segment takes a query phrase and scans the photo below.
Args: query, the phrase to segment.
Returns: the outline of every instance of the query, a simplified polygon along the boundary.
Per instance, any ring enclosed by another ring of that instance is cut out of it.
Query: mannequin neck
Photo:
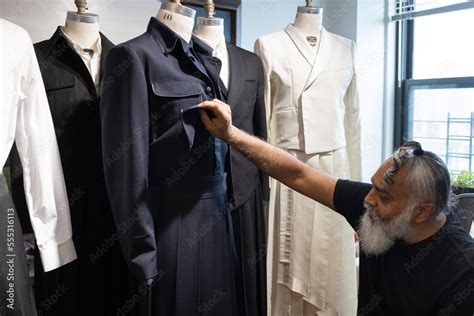
[[[92,49],[96,43],[100,36],[99,29],[99,23],[89,23],[66,20],[65,27],[62,28],[63,32],[82,48],[87,48]]]
[[[157,14],[156,19],[168,27],[188,43],[190,42],[192,36],[192,32],[194,25],[194,19],[175,12],[172,12],[164,9],[160,9]]]
[[[305,37],[312,36],[319,37],[320,33],[322,29],[322,23],[323,17],[322,13],[317,14],[311,13],[301,13],[297,13],[296,18],[294,23],[294,27],[300,31]]]
[[[195,30],[194,35],[205,42],[210,45],[213,50],[216,49],[217,45],[222,42],[223,39],[225,38],[224,33],[224,26],[222,25],[214,25],[198,24],[196,31]]]

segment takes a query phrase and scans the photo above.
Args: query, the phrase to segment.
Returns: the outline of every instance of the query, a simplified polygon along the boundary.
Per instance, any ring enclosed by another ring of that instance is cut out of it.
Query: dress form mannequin
[[[75,1],[78,11],[76,12],[68,11],[65,25],[62,29],[65,34],[70,38],[76,43],[83,48],[87,48],[92,49],[96,43],[100,36],[99,31],[99,16],[95,14],[85,13],[86,7],[86,1]]]
[[[212,0],[207,0],[204,6],[207,14],[207,18],[199,17],[197,20],[197,29],[194,33],[194,35],[203,40],[210,45],[212,49],[216,49],[217,46],[221,41],[224,37],[224,20],[220,18],[214,18],[215,11],[214,4]]]
[[[217,45],[221,42],[224,37],[225,40],[224,31],[224,20],[219,18],[207,18],[199,17],[197,20],[197,28],[193,35],[203,40],[208,44],[209,44],[212,49],[216,49]]]
[[[190,8],[181,5],[179,0],[175,0],[172,2],[162,3],[161,7],[156,16],[157,20],[164,24],[172,30],[187,42],[189,43],[191,39],[192,35],[192,31],[194,26],[194,19],[196,11]]]
[[[207,0],[205,6],[207,14],[207,18],[199,17],[197,20],[197,29],[193,34],[211,47],[213,51],[213,56],[219,58],[222,63],[220,77],[226,87],[229,88],[229,77],[230,67],[228,59],[228,54],[225,40],[224,29],[224,20],[220,18],[214,18],[214,5],[212,0]]]
[[[310,6],[311,1],[307,1],[308,5],[299,7],[298,8],[297,14],[295,19],[294,26],[307,40],[310,45],[317,51],[318,44],[320,40],[320,36],[322,27],[323,13],[323,9],[319,7],[314,7]]]

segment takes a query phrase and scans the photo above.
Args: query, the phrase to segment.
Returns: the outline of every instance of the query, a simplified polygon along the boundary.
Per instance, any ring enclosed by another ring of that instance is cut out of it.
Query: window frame
[[[456,89],[469,88],[474,88],[474,76],[464,77],[435,78],[417,79],[413,79],[414,51],[414,45],[415,39],[414,37],[415,19],[402,19],[394,20],[396,32],[396,53],[395,108],[395,114],[394,149],[399,147],[411,138],[413,126],[410,125],[410,118],[413,112],[414,105],[411,99],[411,93],[416,87],[429,86],[433,89],[456,88]],[[446,7],[445,11],[442,9],[435,10],[431,15],[442,13],[453,12],[452,7]],[[474,165],[474,156],[470,157],[470,166]],[[417,0],[409,0],[413,3]],[[463,9],[471,9],[471,7],[467,7]],[[448,152],[448,148],[446,148],[446,155]],[[443,153],[437,153],[443,156]]]

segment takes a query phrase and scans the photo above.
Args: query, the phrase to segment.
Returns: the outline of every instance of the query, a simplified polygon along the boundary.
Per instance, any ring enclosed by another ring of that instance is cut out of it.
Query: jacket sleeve
[[[360,112],[358,92],[357,81],[357,70],[355,57],[356,49],[355,43],[352,43],[353,69],[353,77],[344,97],[345,109],[346,107],[344,120],[346,141],[350,171],[351,180],[356,181],[361,181],[362,177],[361,146],[361,131]]]
[[[154,226],[149,204],[148,190],[149,117],[147,84],[143,65],[134,50],[125,44],[114,47],[106,58],[103,80],[101,86],[101,98],[100,107],[102,130],[102,141],[105,181],[117,229],[118,235],[125,259],[132,273],[138,281],[153,279],[157,273],[157,258]]]
[[[23,178],[25,197],[29,212],[31,222],[45,272],[51,271],[76,259],[77,257],[72,238],[72,231],[69,206],[63,174],[55,132],[46,94],[38,63],[30,40],[27,53],[18,69],[22,74],[21,90],[17,116],[15,140],[23,170]]]
[[[256,103],[254,109],[253,121],[254,131],[255,135],[263,140],[267,140],[267,124],[266,119],[265,96],[265,92],[263,74],[263,67],[260,60],[257,60],[258,68],[258,73],[257,92]],[[261,171],[259,171],[263,197],[264,201],[269,201],[270,195],[269,181],[269,177]]]

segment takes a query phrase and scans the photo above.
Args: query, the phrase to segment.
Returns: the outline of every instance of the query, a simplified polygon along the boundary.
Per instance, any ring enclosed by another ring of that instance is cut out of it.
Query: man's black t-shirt
[[[388,252],[378,256],[367,255],[361,250],[360,261],[359,292],[358,315],[414,315],[418,316],[429,315],[451,315],[474,316],[474,242],[468,233],[464,231],[455,214],[450,213],[444,226],[435,235],[421,242],[409,245],[399,240]],[[334,204],[337,211],[344,216],[353,228],[357,230],[359,221],[365,210],[362,202],[373,186],[368,184],[343,180],[338,180],[334,196]]]

